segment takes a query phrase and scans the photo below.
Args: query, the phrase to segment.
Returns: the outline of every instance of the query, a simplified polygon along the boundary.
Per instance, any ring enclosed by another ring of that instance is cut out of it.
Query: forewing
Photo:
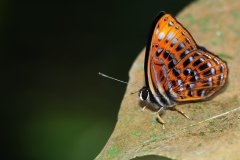
[[[155,96],[160,94],[167,99],[165,92],[169,90],[168,85],[164,87],[164,84],[169,84],[168,72],[174,68],[177,64],[193,50],[197,49],[197,45],[192,37],[188,31],[174,18],[170,14],[166,14],[163,12],[161,12],[154,22],[152,28],[146,49],[145,68],[145,77],[147,85]]]

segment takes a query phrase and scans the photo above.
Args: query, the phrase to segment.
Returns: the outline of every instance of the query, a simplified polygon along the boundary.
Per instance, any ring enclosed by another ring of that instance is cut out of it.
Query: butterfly
[[[148,39],[146,48],[144,68],[145,76],[145,86],[139,90],[139,94],[140,100],[144,102],[149,106],[156,110],[158,120],[163,124],[165,123],[163,119],[160,116],[163,111],[167,109],[175,110],[187,118],[190,118],[180,109],[175,105],[182,102],[187,102],[207,100],[220,90],[226,84],[228,73],[227,63],[203,47],[199,47],[191,35],[184,26],[169,14],[162,11],[157,16],[153,22]]]

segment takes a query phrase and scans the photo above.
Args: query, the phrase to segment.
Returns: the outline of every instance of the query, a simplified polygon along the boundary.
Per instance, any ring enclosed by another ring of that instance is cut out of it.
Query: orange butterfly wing
[[[190,34],[180,23],[169,14],[161,12],[155,20],[152,27],[152,32],[149,38],[145,58],[145,74],[146,84],[154,96],[162,95],[166,99],[171,99],[175,101],[183,101],[202,100],[211,96],[223,86],[226,82],[228,69],[226,63],[213,54],[199,48]]]
[[[176,74],[173,70],[169,73],[169,77],[172,88],[171,92],[169,92],[172,97],[174,97],[175,101],[186,101],[203,100],[211,96],[224,86],[226,82],[228,69],[226,63],[216,56],[208,52],[200,50],[195,50],[190,53],[179,62],[174,68],[180,72]]]

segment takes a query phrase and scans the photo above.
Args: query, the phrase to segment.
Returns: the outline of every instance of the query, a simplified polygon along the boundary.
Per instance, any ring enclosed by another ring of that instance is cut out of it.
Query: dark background
[[[162,9],[175,15],[191,1],[163,0],[141,1],[137,0],[101,1],[97,0],[87,1],[65,1],[61,2],[47,1],[25,1],[1,0],[0,4],[1,62],[1,77],[2,83],[1,95],[3,104],[1,108],[2,126],[2,140],[4,148],[2,155],[4,159],[49,160],[66,160],[93,159],[102,149],[110,135],[117,119],[117,114],[125,89],[126,85],[98,76],[99,71],[126,81],[128,80],[128,72],[133,61],[145,45],[150,24],[157,13]]]

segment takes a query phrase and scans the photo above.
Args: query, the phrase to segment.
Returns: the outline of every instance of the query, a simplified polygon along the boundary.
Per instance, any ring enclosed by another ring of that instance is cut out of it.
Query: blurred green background
[[[158,12],[164,10],[175,15],[192,1],[166,0],[138,1],[139,0],[103,1],[96,0],[88,1],[41,1],[37,0],[33,1],[1,0],[0,5],[1,58],[1,77],[2,81],[1,94],[3,103],[1,112],[3,133],[2,140],[4,148],[1,159],[48,160],[66,160],[93,159],[101,151],[114,128],[119,108],[125,89],[126,85],[98,76],[99,71],[126,81],[128,80],[128,72],[132,63],[139,52],[145,45],[149,28],[153,19]]]

